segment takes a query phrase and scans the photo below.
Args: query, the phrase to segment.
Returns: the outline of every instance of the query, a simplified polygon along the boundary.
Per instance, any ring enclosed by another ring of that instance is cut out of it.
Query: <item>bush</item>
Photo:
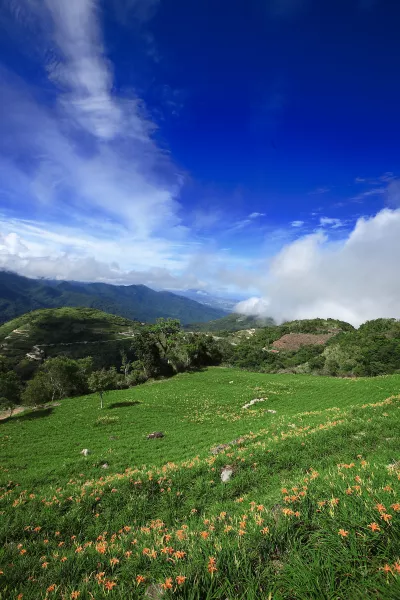
[[[105,426],[117,424],[119,421],[119,417],[117,416],[101,416],[100,418],[99,416],[95,423],[95,426]]]

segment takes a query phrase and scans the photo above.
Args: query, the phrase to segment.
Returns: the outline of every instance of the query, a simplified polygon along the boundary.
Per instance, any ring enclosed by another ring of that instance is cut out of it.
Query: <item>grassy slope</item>
[[[202,373],[181,375],[169,380],[109,394],[107,409],[100,413],[96,396],[67,400],[43,417],[34,414],[18,416],[0,425],[3,482],[12,481],[2,499],[3,521],[2,540],[3,598],[12,598],[22,591],[24,599],[45,598],[47,586],[57,585],[52,597],[70,598],[73,591],[81,591],[81,598],[141,598],[147,584],[134,581],[141,574],[150,582],[161,582],[172,576],[176,596],[188,598],[400,598],[400,583],[394,562],[400,558],[400,516],[390,506],[399,500],[400,490],[397,472],[385,467],[400,456],[398,437],[399,400],[384,401],[399,391],[400,376],[353,380],[289,376],[277,376],[214,368]],[[210,446],[230,441],[244,434],[245,443],[215,458],[209,455]],[[219,482],[219,469],[227,463],[235,465],[236,475],[226,486]],[[94,426],[99,415],[120,418],[114,424]],[[149,441],[144,436],[155,429],[165,431],[165,439]],[[258,396],[268,400],[243,411],[241,405]],[[164,546],[188,553],[182,558],[161,551]],[[209,556],[215,557],[218,571],[209,574]],[[93,450],[87,460],[78,453],[84,446]],[[106,548],[94,547],[105,530]],[[285,508],[300,512],[299,516],[282,514]],[[180,586],[174,579],[182,574],[188,581]],[[380,531],[373,532],[367,525],[377,521]],[[38,581],[21,580],[22,571]],[[98,467],[104,460],[110,464],[107,472]],[[379,501],[386,506],[387,512],[374,508]],[[150,558],[146,547],[157,552],[157,558]],[[106,581],[118,584],[108,593]],[[386,574],[381,570],[387,562],[392,570]],[[345,538],[338,535],[339,528],[349,532]],[[127,406],[111,406],[125,402],[138,403]],[[346,463],[350,468],[338,468],[337,463]],[[265,409],[277,410],[276,414],[264,413]]]

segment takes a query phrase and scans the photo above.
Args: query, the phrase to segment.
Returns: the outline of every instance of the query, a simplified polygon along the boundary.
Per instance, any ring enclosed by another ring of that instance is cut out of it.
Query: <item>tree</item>
[[[21,391],[21,382],[17,374],[13,371],[4,371],[0,373],[0,405],[5,409],[10,411],[10,417],[15,406],[20,403]]]
[[[36,406],[45,404],[53,400],[53,390],[48,376],[43,371],[38,371],[32,379],[28,382],[24,391],[22,394],[22,403],[29,406]]]
[[[49,385],[52,391],[52,400],[65,398],[66,397],[81,394],[87,392],[87,379],[92,369],[92,360],[90,356],[79,360],[75,360],[61,356],[47,359],[41,367],[41,371],[47,376]]]
[[[160,350],[154,335],[149,331],[142,331],[135,336],[132,346],[138,359],[134,364],[134,369],[141,368],[146,379],[159,375],[162,369],[162,359],[160,355]]]
[[[128,383],[129,379],[129,374],[132,368],[132,364],[129,360],[125,351],[126,350],[122,350],[120,351],[121,357],[121,365],[120,370],[123,375],[124,375],[125,383]]]
[[[171,338],[176,336],[180,331],[180,321],[177,319],[167,318],[169,319],[161,318],[157,318],[155,325],[150,326],[149,331],[154,335],[155,339],[159,346],[161,350],[162,356],[165,357],[167,352],[168,344]]]
[[[118,388],[118,374],[114,366],[109,369],[110,370],[102,369],[94,372],[89,376],[88,383],[89,389],[93,392],[99,394],[100,400],[100,408],[103,409],[103,398],[104,394],[110,390]]]

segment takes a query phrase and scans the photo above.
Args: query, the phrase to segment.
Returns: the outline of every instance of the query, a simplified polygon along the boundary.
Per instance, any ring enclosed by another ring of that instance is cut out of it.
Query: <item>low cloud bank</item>
[[[400,209],[385,208],[371,218],[360,218],[347,238],[339,242],[331,242],[326,235],[320,232],[305,236],[287,245],[272,259],[268,272],[261,274],[255,283],[261,292],[261,297],[253,297],[238,304],[236,310],[247,315],[271,316],[279,322],[290,319],[323,318],[331,317],[349,322],[356,326],[367,320],[382,317],[400,317]]]

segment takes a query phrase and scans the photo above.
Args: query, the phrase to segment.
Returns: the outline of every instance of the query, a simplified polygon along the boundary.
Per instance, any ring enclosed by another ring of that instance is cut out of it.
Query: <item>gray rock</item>
[[[144,597],[153,600],[158,600],[164,596],[165,592],[161,584],[150,584],[146,589],[145,594],[144,592]]]
[[[151,439],[162,438],[164,437],[164,433],[160,432],[154,432],[147,435],[147,439]]]

